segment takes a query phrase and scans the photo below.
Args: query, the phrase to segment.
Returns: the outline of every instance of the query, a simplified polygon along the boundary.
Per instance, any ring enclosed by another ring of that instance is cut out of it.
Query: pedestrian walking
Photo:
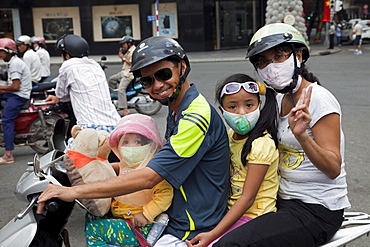
[[[357,55],[361,55],[362,53],[361,49],[362,39],[362,34],[363,30],[362,25],[358,22],[360,21],[356,21],[352,31],[352,33],[356,35],[354,41],[355,50],[354,54]]]

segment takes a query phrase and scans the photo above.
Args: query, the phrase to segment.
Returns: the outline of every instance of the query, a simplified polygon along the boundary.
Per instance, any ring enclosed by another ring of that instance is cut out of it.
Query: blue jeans
[[[344,210],[331,211],[319,204],[308,204],[298,200],[283,200],[278,197],[277,204],[278,211],[265,214],[254,219],[235,229],[224,236],[218,242],[213,245],[214,247],[227,246],[241,246],[245,247],[250,246],[282,247],[291,246],[309,247],[318,246],[324,244],[331,239],[340,227],[342,223]]]
[[[28,99],[24,98],[21,97],[13,93],[7,93],[9,92],[2,94],[0,94],[0,101],[5,101],[5,106],[3,107],[1,103],[0,105],[0,109],[3,109],[2,114],[2,123],[3,131],[5,142],[5,150],[14,150],[14,123],[16,118],[19,114],[19,112],[24,104]]]

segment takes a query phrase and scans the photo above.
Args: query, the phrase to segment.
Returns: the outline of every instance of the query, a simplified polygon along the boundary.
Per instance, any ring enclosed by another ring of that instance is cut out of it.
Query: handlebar
[[[56,198],[51,198],[53,199],[48,200],[45,205],[45,207],[47,210],[47,211],[51,212],[55,212],[57,211],[59,207],[62,202],[61,200]]]

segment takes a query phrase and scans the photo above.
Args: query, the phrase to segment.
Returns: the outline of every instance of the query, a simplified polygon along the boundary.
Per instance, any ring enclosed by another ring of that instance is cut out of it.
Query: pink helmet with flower
[[[15,41],[9,38],[0,38],[0,50],[3,50],[7,52],[8,53],[16,53],[17,51],[16,45]]]

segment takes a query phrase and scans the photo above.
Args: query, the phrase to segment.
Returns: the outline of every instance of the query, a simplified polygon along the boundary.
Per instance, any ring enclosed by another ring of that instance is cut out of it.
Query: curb
[[[249,60],[244,58],[244,52],[243,57],[237,56],[233,56],[227,53],[226,52],[226,57],[224,53],[219,53],[216,57],[214,52],[212,58],[212,51],[206,54],[201,52],[199,53],[195,52],[191,52],[187,54],[189,59],[191,63],[196,63],[219,62],[230,62],[245,61]],[[343,50],[339,48],[337,48],[330,50],[319,50],[311,51],[310,56],[320,56],[334,54]],[[107,60],[103,64],[110,65],[122,65],[121,60],[117,59],[115,55],[109,55]],[[51,65],[60,66],[62,63],[61,57],[51,57]],[[98,62],[102,55],[91,55],[90,58]],[[235,54],[238,51],[234,51]]]

